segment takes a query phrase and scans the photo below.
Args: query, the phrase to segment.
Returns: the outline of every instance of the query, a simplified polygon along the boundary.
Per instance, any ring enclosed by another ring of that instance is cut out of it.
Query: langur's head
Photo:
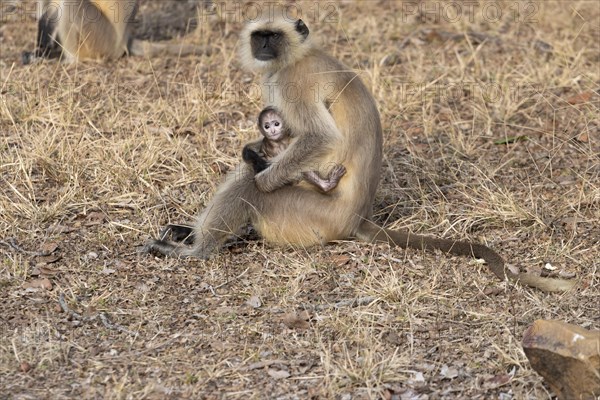
[[[309,30],[302,20],[289,17],[286,9],[265,7],[260,17],[247,23],[240,36],[240,60],[246,69],[259,72],[274,72],[303,58],[312,47],[309,37]]]
[[[258,119],[258,126],[261,133],[269,140],[277,141],[280,140],[286,136],[286,128],[284,122],[279,113],[274,107],[267,107],[260,112]]]

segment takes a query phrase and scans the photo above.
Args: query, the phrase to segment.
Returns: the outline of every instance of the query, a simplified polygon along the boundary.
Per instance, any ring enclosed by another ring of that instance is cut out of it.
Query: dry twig
[[[108,319],[105,313],[101,312],[89,317],[84,316],[70,309],[67,304],[63,293],[60,293],[59,298],[59,303],[63,311],[71,317],[80,320],[84,322],[93,322],[97,319],[100,319],[102,323],[107,329],[111,330],[115,330],[130,334],[135,336],[135,332],[133,332],[120,325],[111,323]]]
[[[361,297],[353,299],[347,299],[339,301],[333,304],[324,304],[313,306],[308,306],[307,308],[311,308],[317,311],[325,310],[326,309],[333,308],[338,309],[346,307],[357,307],[361,306],[368,305],[378,300],[373,296],[364,296],[366,297]]]
[[[17,244],[16,239],[12,238],[8,238],[5,240],[0,240],[0,245],[3,245],[7,247],[12,248],[17,251],[24,254],[31,255],[29,256],[43,257],[51,255],[51,252],[43,251],[30,251],[23,248],[19,245]]]

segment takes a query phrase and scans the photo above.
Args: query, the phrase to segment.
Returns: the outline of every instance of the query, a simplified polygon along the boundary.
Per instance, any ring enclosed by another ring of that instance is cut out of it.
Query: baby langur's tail
[[[146,57],[154,57],[160,55],[172,55],[176,56],[199,55],[211,55],[211,47],[205,46],[181,43],[168,43],[152,42],[135,39],[132,39],[128,46],[128,51],[130,55]]]
[[[502,280],[506,279],[548,292],[561,292],[569,290],[574,286],[575,282],[558,279],[548,278],[522,273],[516,274],[507,269],[501,256],[489,247],[480,244],[463,241],[457,241],[412,234],[406,231],[392,230],[380,227],[371,221],[363,221],[355,235],[358,239],[368,242],[383,242],[404,248],[411,248],[419,250],[432,250],[437,249],[454,255],[467,256],[484,259],[492,272]]]

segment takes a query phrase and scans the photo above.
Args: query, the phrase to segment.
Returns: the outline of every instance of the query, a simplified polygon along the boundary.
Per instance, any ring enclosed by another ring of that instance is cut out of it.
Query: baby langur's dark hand
[[[255,151],[248,146],[244,146],[242,153],[242,157],[244,161],[252,166],[254,170],[255,174],[257,174],[266,169],[270,166],[270,163],[268,162]]]

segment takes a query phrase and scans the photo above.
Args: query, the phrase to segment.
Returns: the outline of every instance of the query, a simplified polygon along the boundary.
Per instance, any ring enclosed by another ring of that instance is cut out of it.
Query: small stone
[[[548,270],[553,271],[557,269],[558,268],[549,263],[547,263],[544,265],[544,269]]]
[[[550,320],[537,320],[525,331],[522,344],[526,355],[532,366],[545,380],[560,399],[594,399],[600,396],[600,331],[592,331],[560,321]]]

